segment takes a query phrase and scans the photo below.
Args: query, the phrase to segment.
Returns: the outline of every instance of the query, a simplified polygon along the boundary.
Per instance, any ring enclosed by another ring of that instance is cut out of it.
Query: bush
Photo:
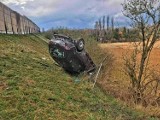
[[[92,38],[94,37],[88,37],[90,38],[86,38],[86,50],[90,55],[93,60],[97,66],[97,68],[106,56],[106,60],[104,61],[102,69],[100,74],[99,79],[109,76],[113,67],[114,58],[113,54],[105,51],[100,48],[97,41]]]
[[[45,38],[50,39],[48,40],[52,39],[53,35],[53,33],[52,33],[48,31],[49,32],[45,32],[44,34]]]

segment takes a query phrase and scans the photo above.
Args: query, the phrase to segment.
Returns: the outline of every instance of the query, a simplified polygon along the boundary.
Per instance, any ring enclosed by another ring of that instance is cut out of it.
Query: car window
[[[57,48],[55,48],[51,50],[51,54],[52,53],[54,57],[59,58],[64,58],[65,57],[64,53],[65,52]]]

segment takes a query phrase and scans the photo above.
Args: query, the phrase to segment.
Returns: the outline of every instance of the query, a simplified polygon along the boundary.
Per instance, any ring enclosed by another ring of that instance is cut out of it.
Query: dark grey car
[[[80,73],[86,71],[88,73],[94,71],[96,69],[96,65],[93,62],[89,55],[85,50],[84,47],[85,43],[83,39],[84,38],[77,39],[79,40],[74,40],[71,38],[70,37],[58,34],[54,34],[54,37],[50,40],[49,45],[49,52],[52,58],[63,68],[68,72],[73,73]]]

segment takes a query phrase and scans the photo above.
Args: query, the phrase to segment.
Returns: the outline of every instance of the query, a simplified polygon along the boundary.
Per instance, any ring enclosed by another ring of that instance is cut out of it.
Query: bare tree
[[[102,27],[104,32],[105,28],[105,16],[103,16],[103,26]]]
[[[158,87],[154,86],[158,83],[160,83],[160,80],[158,79],[151,78],[151,72],[147,72],[148,68],[149,57],[154,45],[158,38],[158,36],[160,25],[160,4],[159,0],[127,0],[122,4],[123,8],[123,11],[124,15],[130,19],[134,28],[134,29],[138,31],[137,37],[141,42],[136,48],[130,59],[125,59],[126,71],[129,76],[131,80],[133,92],[134,100],[135,98],[135,103],[144,103],[146,102],[145,98],[147,94],[151,94],[153,90],[154,89],[158,89]],[[150,92],[149,93],[148,86],[152,84],[153,87],[154,85],[153,89],[152,88]],[[140,60],[139,63],[137,59],[136,59],[138,54],[140,54]]]
[[[101,32],[102,28],[102,22],[100,17],[99,22],[99,29]]]
[[[111,20],[112,32],[114,31],[114,20],[113,16]]]
[[[97,20],[95,23],[95,31],[96,39],[98,39],[99,33],[99,22]]]
[[[109,22],[110,18],[111,17],[107,16],[107,31],[109,31]]]
[[[98,21],[96,21],[95,24],[94,28],[96,29],[94,30],[98,30]]]

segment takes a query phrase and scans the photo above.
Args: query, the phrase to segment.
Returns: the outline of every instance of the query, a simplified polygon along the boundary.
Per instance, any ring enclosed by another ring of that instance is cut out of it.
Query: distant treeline
[[[129,42],[133,41],[137,41],[137,39],[135,39],[138,33],[136,29],[132,28],[128,28],[124,26],[124,27],[115,26],[115,22],[114,17],[106,16],[104,16],[100,18],[95,22],[94,29],[94,36],[96,37],[97,41],[104,42],[120,42],[131,41]],[[118,21],[117,22],[118,24]]]

